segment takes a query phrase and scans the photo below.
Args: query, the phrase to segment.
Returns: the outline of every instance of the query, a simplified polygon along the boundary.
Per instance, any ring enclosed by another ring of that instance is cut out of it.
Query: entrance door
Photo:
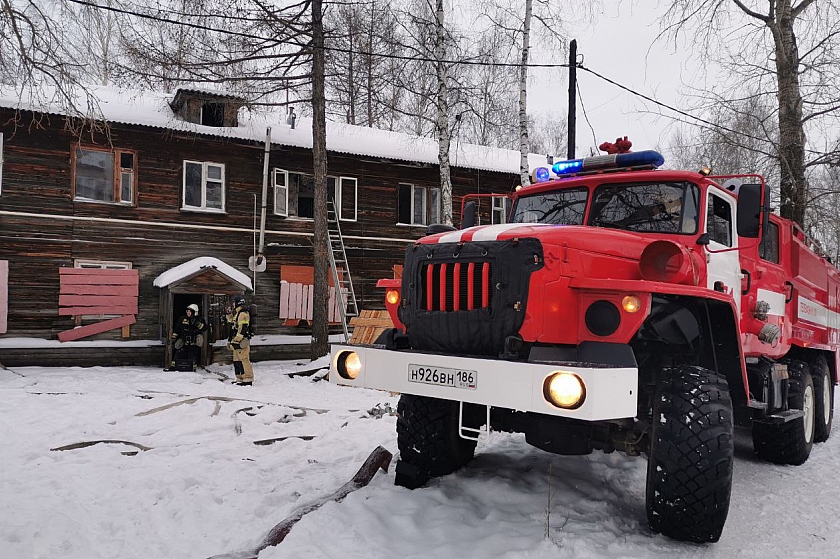
[[[208,325],[207,315],[208,315],[204,302],[205,297],[201,294],[187,293],[173,293],[172,320],[173,329],[179,319],[185,315],[187,306],[191,304],[196,304],[199,308],[198,316]],[[198,364],[203,365],[207,364],[206,362],[208,338],[208,332],[205,332],[200,349],[200,358]]]

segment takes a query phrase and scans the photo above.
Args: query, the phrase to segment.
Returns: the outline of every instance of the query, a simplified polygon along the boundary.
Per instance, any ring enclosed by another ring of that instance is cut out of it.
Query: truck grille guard
[[[505,339],[519,331],[524,319],[531,273],[544,267],[542,244],[535,238],[498,241],[434,244],[417,244],[407,249],[402,288],[405,304],[399,308],[400,320],[405,324],[411,347],[418,350],[477,355],[498,356],[504,349]]]

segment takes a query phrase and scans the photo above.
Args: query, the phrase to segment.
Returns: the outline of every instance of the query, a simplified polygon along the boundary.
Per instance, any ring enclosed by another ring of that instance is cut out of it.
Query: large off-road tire
[[[757,455],[763,459],[778,464],[800,465],[808,459],[814,442],[815,404],[815,392],[812,378],[807,363],[800,361],[791,361],[788,365],[789,378],[788,399],[789,408],[803,411],[805,416],[783,423],[770,423],[754,422],[752,429],[753,446]]]
[[[821,355],[810,362],[809,366],[814,387],[815,410],[814,443],[825,442],[830,436],[833,419],[834,382],[825,357]]]
[[[403,394],[398,404],[397,434],[400,459],[396,469],[395,484],[412,489],[424,485],[429,478],[445,475],[453,472],[469,462],[474,456],[476,442],[461,438],[458,433],[459,425],[459,402],[420,396]]]
[[[646,497],[646,506],[649,525],[652,530],[678,540],[702,543],[719,541],[729,509],[734,453],[732,404],[726,380],[709,370],[695,366],[684,366],[663,372],[658,384],[652,409],[651,443],[648,458]]]

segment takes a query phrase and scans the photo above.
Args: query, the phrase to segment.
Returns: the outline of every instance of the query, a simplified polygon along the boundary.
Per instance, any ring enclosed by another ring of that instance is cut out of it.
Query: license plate
[[[408,368],[408,381],[412,382],[464,389],[470,389],[475,390],[477,381],[477,372],[472,370],[465,370],[422,365],[410,364]]]

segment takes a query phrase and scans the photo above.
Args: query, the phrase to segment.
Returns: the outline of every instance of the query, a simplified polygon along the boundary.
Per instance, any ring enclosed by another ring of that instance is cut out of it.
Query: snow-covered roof
[[[220,260],[213,257],[198,257],[166,271],[155,278],[153,286],[163,288],[183,279],[191,276],[205,268],[212,268],[248,289],[252,291],[252,286],[251,279],[246,275]]]
[[[311,118],[298,118],[295,128],[285,123],[285,111],[240,111],[239,127],[214,127],[185,122],[173,113],[169,103],[174,97],[175,93],[145,92],[92,85],[88,90],[96,101],[90,104],[82,91],[77,95],[76,104],[88,116],[110,122],[146,126],[262,142],[265,138],[267,127],[272,127],[272,144],[309,148],[313,146]],[[438,164],[438,144],[436,139],[334,122],[327,122],[327,150],[334,152],[422,163]],[[518,151],[461,143],[454,138],[450,150],[450,163],[457,167],[518,174],[520,158]],[[13,88],[0,87],[0,107],[63,115],[68,113],[66,100],[51,90],[45,89],[21,91]],[[546,164],[546,155],[530,154],[529,161],[531,168]]]

